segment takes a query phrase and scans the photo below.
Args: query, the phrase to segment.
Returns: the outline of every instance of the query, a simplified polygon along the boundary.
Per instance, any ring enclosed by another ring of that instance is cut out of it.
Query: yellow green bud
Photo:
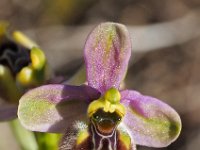
[[[31,49],[31,57],[32,67],[37,70],[41,70],[44,66],[46,62],[46,59],[44,54],[43,51],[38,48],[34,47]]]
[[[14,31],[13,34],[13,39],[17,42],[25,47],[29,48],[30,49],[34,47],[38,47],[38,45],[34,42],[21,32],[19,31]]]
[[[25,86],[34,85],[34,79],[33,72],[32,68],[28,66],[29,67],[24,67],[17,75],[17,80],[20,84]]]

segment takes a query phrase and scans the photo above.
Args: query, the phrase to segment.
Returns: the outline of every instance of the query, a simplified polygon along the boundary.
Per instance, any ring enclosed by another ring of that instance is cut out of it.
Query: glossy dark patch
[[[104,134],[102,135],[106,135],[111,134],[116,127],[119,123],[121,121],[121,117],[115,112],[111,113],[109,112],[105,112],[101,109],[100,109],[95,113],[94,113],[92,117],[92,121],[94,124],[99,133]]]

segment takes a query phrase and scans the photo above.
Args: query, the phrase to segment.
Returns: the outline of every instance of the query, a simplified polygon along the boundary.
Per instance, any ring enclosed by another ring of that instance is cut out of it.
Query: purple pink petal
[[[28,129],[33,131],[50,132],[63,132],[66,128],[72,124],[77,120],[83,120],[86,118],[87,108],[90,101],[99,98],[100,94],[98,91],[86,85],[82,86],[72,86],[66,85],[56,84],[54,85],[47,85],[36,88],[31,90],[21,97],[20,102],[19,100],[18,116],[22,124]]]
[[[119,88],[120,84],[124,77],[128,66],[128,62],[131,54],[131,43],[130,38],[128,34],[128,32],[125,26],[120,24],[114,23],[109,23],[111,22],[107,23],[103,23],[96,27],[90,34],[86,42],[84,52],[86,67],[86,69],[88,85],[93,87],[97,89],[102,93],[103,93],[107,90],[112,87]]]
[[[121,103],[125,105],[126,109],[126,114],[123,121],[125,125],[129,130],[132,136],[136,143],[136,144],[143,145],[150,147],[164,147],[168,145],[175,140],[178,136],[180,132],[181,128],[181,121],[179,116],[177,112],[168,105],[161,101],[155,98],[148,96],[141,95],[140,93],[132,90],[126,90],[121,92],[122,97],[121,102]]]

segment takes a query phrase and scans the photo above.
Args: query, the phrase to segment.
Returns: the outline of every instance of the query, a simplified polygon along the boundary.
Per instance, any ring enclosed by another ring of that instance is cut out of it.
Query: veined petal
[[[84,54],[86,66],[86,70],[88,85],[89,85],[97,89],[102,93],[103,93],[107,90],[112,87],[119,88],[121,82],[125,75],[128,66],[128,62],[131,54],[131,42],[129,37],[128,32],[125,26],[121,24],[108,22],[109,23],[103,23],[96,27],[89,35],[85,45]]]
[[[0,107],[0,121],[6,121],[11,120],[17,117],[17,105],[5,104],[1,104]]]
[[[164,147],[170,144],[171,143],[179,136],[181,128],[181,121],[179,116],[175,110],[170,107],[170,106],[159,100],[155,98],[148,96],[141,95],[140,93],[132,90],[126,90],[121,92],[122,100],[121,98],[121,103],[125,105],[126,109],[126,114],[123,121],[129,130],[132,136],[136,142],[136,144],[143,145],[151,147]]]
[[[18,116],[23,126],[30,130],[36,131],[47,132],[45,131],[52,132],[62,132],[75,121],[80,119],[84,119],[86,116],[88,103],[93,100],[99,98],[100,94],[98,91],[86,85],[82,86],[73,86],[56,84],[52,85],[47,85],[36,88],[32,90],[23,95],[19,102],[18,112]]]

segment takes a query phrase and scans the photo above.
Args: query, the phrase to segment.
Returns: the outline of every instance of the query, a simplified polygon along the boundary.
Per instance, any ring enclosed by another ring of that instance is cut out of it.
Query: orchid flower
[[[60,145],[60,150],[78,150],[82,149],[87,150],[136,150],[136,144],[152,147],[165,147],[176,140],[181,130],[181,121],[179,116],[175,110],[163,102],[153,97],[143,95],[136,91],[127,89],[122,89],[120,86],[125,76],[128,67],[128,63],[131,53],[131,42],[126,27],[121,24],[108,22],[98,25],[89,35],[85,45],[84,54],[86,69],[87,85],[76,86],[70,85],[55,84],[45,85],[31,90],[21,97],[18,109],[18,116],[23,126],[32,131],[65,133]]]
[[[0,22],[0,97],[3,102],[0,106],[0,121],[6,121],[17,117],[17,111],[18,101],[24,91],[30,88],[40,85],[46,81],[49,77],[46,60],[45,56],[42,50],[32,41],[19,31],[15,31],[10,35],[8,31],[8,24],[5,22]]]

